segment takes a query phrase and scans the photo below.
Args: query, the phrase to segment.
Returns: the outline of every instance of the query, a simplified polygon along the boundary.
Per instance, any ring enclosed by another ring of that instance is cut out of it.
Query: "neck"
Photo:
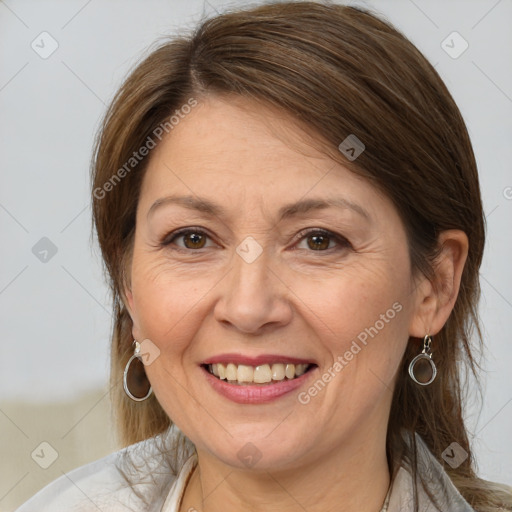
[[[187,485],[180,509],[181,512],[190,511],[213,512],[233,512],[243,510],[250,512],[276,511],[285,512],[346,512],[356,510],[360,512],[380,512],[389,488],[390,479],[385,450],[385,442],[379,439],[372,442],[364,438],[361,443],[355,443],[353,438],[346,443],[292,470],[241,470],[225,464],[207,453],[198,450],[198,464]]]

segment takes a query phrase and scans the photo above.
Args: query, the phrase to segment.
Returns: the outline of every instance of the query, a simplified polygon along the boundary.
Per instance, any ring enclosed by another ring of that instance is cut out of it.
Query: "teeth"
[[[286,364],[285,371],[285,375],[288,379],[292,379],[295,375],[295,365],[293,364]]]
[[[237,380],[237,366],[231,363],[230,363],[226,366],[225,375],[226,380],[228,380],[232,381]]]
[[[307,364],[297,364],[299,365],[295,365],[295,376],[299,376],[303,375],[306,371],[309,365]]]
[[[217,363],[208,365],[208,371],[221,379],[233,382],[244,383],[269,383],[273,381],[281,381],[285,379],[293,379],[302,375],[308,370],[310,364],[275,363],[271,365],[267,364],[260,365],[255,367],[246,365],[236,365],[232,363],[225,364]]]
[[[272,381],[272,375],[270,367],[267,363],[263,365],[255,367],[254,372],[254,377],[253,381],[256,383],[268,383]]]
[[[283,364],[273,364],[272,367],[272,379],[278,381],[282,381],[285,377],[285,368]]]
[[[252,366],[240,365],[238,365],[237,374],[237,380],[239,383],[246,382],[253,382],[254,370]]]

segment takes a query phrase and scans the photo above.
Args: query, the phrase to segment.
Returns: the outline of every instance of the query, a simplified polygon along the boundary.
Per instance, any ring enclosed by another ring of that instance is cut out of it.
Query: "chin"
[[[307,448],[304,444],[305,434],[293,436],[287,435],[271,435],[265,434],[276,428],[275,420],[267,429],[244,428],[231,432],[233,437],[226,434],[223,442],[219,445],[219,438],[211,439],[211,443],[202,443],[205,449],[216,458],[228,465],[239,469],[260,470],[266,470],[287,469],[295,467]]]

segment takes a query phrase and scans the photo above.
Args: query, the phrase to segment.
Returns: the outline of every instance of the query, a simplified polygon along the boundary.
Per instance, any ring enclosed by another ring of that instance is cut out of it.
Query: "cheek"
[[[317,341],[322,347],[325,357],[322,361],[325,380],[332,382],[331,392],[325,393],[317,403],[317,407],[328,404],[327,408],[337,414],[340,397],[346,406],[357,409],[364,403],[371,408],[381,394],[393,387],[392,383],[407,343],[411,296],[408,258],[398,253],[394,258],[386,259],[374,256],[337,272],[325,280],[312,283],[306,279],[296,281],[294,290],[302,302],[301,312]]]
[[[378,265],[372,264],[360,264],[343,269],[320,280],[313,280],[306,278],[294,280],[293,291],[303,305],[301,308],[315,327],[315,332],[335,339],[348,340],[376,324],[379,331],[390,330],[389,326],[393,324],[402,327],[408,323],[403,321],[404,314],[396,310],[404,311],[405,303],[409,301],[408,275],[406,265],[400,271],[393,266],[384,264]]]
[[[193,338],[201,323],[199,317],[203,314],[202,309],[210,292],[218,279],[214,276],[203,271],[192,274],[185,274],[176,270],[170,263],[163,258],[157,258],[143,253],[134,255],[132,270],[132,288],[134,309],[136,313],[134,319],[134,328],[141,339],[149,339],[162,350],[170,354],[169,361],[178,362],[181,354],[185,351]]]

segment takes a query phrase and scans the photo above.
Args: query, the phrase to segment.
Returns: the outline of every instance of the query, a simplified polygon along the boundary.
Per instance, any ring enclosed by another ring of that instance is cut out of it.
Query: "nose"
[[[278,270],[279,266],[271,262],[267,250],[263,251],[255,261],[247,261],[236,252],[233,257],[232,267],[221,284],[221,295],[215,306],[214,314],[216,319],[227,327],[231,327],[243,333],[256,335],[272,329],[281,327],[289,323],[292,317],[292,308],[290,302],[290,291]]]

